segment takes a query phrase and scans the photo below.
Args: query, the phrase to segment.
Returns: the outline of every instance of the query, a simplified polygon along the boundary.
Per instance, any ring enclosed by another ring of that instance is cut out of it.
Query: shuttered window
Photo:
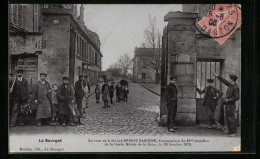
[[[11,4],[11,22],[15,25],[22,28],[23,26],[23,6],[20,4]]]
[[[33,7],[34,12],[33,21],[34,25],[33,26],[33,31],[35,32],[39,32],[39,5],[38,4],[34,4]]]

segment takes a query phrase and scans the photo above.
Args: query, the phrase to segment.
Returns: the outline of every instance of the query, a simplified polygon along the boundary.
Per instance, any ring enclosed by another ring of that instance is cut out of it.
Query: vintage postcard
[[[9,4],[9,153],[38,153],[91,152],[223,152],[240,151],[241,139],[241,80],[241,17],[242,13],[240,4]]]

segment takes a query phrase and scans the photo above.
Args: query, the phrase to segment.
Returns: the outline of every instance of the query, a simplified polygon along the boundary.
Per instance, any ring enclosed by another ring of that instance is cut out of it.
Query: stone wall
[[[49,80],[51,85],[55,83],[58,84],[62,83],[62,77],[65,76],[69,76],[69,57],[70,35],[70,17],[67,15],[45,15],[43,18],[43,32],[44,48],[42,54],[38,56],[38,63],[39,63],[38,67],[39,73],[44,72],[48,74],[47,80]]]

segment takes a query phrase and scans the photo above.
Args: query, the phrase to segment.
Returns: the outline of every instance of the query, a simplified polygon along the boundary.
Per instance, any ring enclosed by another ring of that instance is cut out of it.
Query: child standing
[[[51,92],[52,101],[51,110],[52,120],[50,124],[54,126],[59,125],[58,118],[59,111],[58,111],[59,109],[57,95],[56,97],[58,88],[57,84],[53,84],[52,87],[52,94]]]
[[[111,86],[110,84],[109,88],[110,100],[110,104],[113,104],[113,100],[114,92],[115,89],[113,84],[115,83],[113,82],[111,82]]]
[[[118,81],[115,88],[116,92],[116,101],[119,102],[119,83]]]
[[[128,90],[127,84],[124,88],[123,93],[123,95],[124,93],[123,98],[126,103],[128,99],[129,88]]]
[[[100,98],[100,89],[98,84],[97,84],[95,89],[96,99],[96,103],[100,103],[100,100],[99,102]]]
[[[110,107],[108,106],[109,92],[109,87],[106,81],[105,83],[102,87],[102,99],[104,103],[103,109],[104,108]]]

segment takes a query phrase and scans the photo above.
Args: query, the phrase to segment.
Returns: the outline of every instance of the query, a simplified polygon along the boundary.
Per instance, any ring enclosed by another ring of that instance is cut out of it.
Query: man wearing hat
[[[76,81],[75,86],[75,97],[77,105],[77,108],[79,112],[81,118],[82,117],[83,117],[82,102],[84,95],[84,87],[86,86],[86,82],[82,79],[84,78],[82,74],[81,76],[80,74],[79,79],[80,80]]]
[[[12,127],[16,125],[17,118],[19,118],[19,125],[23,126],[24,125],[23,121],[23,117],[20,113],[19,115],[20,105],[24,103],[28,100],[28,82],[27,80],[23,78],[23,71],[21,70],[17,70],[17,75],[13,82],[12,81],[12,85],[10,89],[10,90],[12,93],[13,107],[12,107],[10,123],[10,127]]]
[[[222,92],[213,86],[214,79],[207,79],[207,83],[208,83],[207,87],[206,87],[202,90],[201,90],[197,87],[196,86],[196,91],[200,94],[201,94],[205,93],[204,102],[203,101],[203,106],[206,107],[208,115],[210,122],[210,124],[208,128],[212,128],[213,125],[216,124],[218,130],[220,127],[220,126],[219,122],[215,120],[214,116],[215,108],[216,110],[217,101],[223,94]]]
[[[65,77],[61,78],[63,79],[63,84],[62,84],[58,87],[57,96],[59,104],[59,113],[62,124],[62,126],[66,126],[66,122],[69,125],[73,126],[75,125],[72,121],[72,117],[70,111],[70,103],[74,103],[73,89],[72,88],[69,84],[69,78],[65,76]]]
[[[43,121],[48,122],[48,124],[51,124],[51,119],[50,121],[51,113],[51,102],[52,104],[51,97],[51,88],[50,84],[46,81],[47,74],[45,73],[40,73],[40,80],[35,84],[33,92],[33,96],[35,100],[35,103],[37,103],[37,109],[36,114],[37,126],[41,126]]]
[[[176,76],[171,76],[173,77],[170,77],[169,83],[166,88],[165,97],[167,104],[168,115],[167,116],[167,123],[168,131],[171,132],[175,132],[175,128],[176,129],[178,128],[174,126],[174,122],[177,111],[177,102],[178,100],[177,95],[178,93],[176,83]]]
[[[239,88],[237,84],[236,85],[236,81],[238,78],[236,75],[232,74],[229,75],[229,80],[224,79],[224,78],[219,75],[215,73],[214,75],[223,83],[228,87],[226,94],[226,96],[224,99],[223,104],[225,105],[227,122],[228,130],[229,131],[228,133],[230,137],[236,136],[237,132],[237,123],[235,114],[236,106],[236,101],[240,100],[239,99]]]

